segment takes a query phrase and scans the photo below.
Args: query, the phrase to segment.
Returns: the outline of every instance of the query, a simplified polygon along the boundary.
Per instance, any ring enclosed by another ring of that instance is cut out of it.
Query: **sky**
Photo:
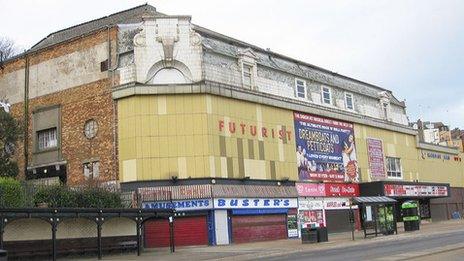
[[[283,1],[271,0],[261,1],[231,0],[159,0],[147,2],[163,13],[173,15],[191,15],[193,23],[252,44],[322,67],[335,72],[391,90],[399,100],[405,100],[410,121],[418,119],[443,122],[451,127],[464,128],[464,40],[464,0],[429,0],[425,1],[399,0],[354,1],[348,0],[317,1],[309,0],[304,1],[292,0]],[[9,37],[25,50],[52,32],[146,3],[145,1],[123,0],[74,1],[42,0],[0,0],[0,36]]]

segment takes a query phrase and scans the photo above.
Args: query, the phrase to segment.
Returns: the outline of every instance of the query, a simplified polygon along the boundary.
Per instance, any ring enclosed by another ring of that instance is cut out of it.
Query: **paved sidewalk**
[[[303,251],[320,250],[352,246],[362,244],[369,244],[383,241],[404,239],[418,237],[426,237],[431,235],[460,230],[464,231],[464,220],[452,220],[448,221],[422,224],[420,231],[410,232],[404,232],[403,227],[398,228],[398,235],[372,237],[364,239],[362,231],[355,232],[355,241],[351,241],[351,232],[334,234],[329,234],[329,242],[314,244],[302,244],[300,239],[291,239],[241,244],[235,244],[224,246],[205,246],[177,247],[175,253],[170,253],[168,248],[154,249],[145,249],[140,257],[137,257],[135,253],[131,253],[118,255],[104,256],[103,260],[186,260],[190,261],[195,260],[251,260],[262,259],[283,254],[297,253]]]

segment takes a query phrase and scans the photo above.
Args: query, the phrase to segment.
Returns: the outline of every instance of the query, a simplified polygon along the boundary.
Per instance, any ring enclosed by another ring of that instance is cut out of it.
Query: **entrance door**
[[[183,217],[174,219],[174,238],[175,246],[204,245],[208,245],[207,221],[206,216],[195,216],[193,217]],[[145,247],[149,248],[158,247],[169,247],[169,221],[164,219],[162,220],[154,220],[148,221],[145,225]]]
[[[286,215],[282,214],[274,214],[270,215],[252,215],[236,216],[232,216],[232,239],[233,243],[242,243],[251,242],[272,240],[285,239],[287,238],[287,228]]]

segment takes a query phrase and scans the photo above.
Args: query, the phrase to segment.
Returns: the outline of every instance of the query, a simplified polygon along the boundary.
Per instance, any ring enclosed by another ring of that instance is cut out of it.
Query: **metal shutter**
[[[286,239],[287,237],[286,215],[278,214],[274,214],[272,215],[254,215],[236,216],[232,216],[232,239],[233,243],[241,243],[261,241],[282,239]]]
[[[175,218],[174,223],[174,236],[175,246],[204,245],[208,245],[207,221],[206,216],[197,216],[193,217],[189,217]],[[169,247],[169,224],[167,220],[150,220],[145,225],[145,247],[149,248],[158,247]]]

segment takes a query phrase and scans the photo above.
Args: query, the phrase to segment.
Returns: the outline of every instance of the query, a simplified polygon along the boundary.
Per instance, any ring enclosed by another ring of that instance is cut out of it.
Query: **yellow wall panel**
[[[248,140],[253,140],[253,160],[259,160],[260,150],[259,141],[263,141],[264,151],[264,161],[260,162],[249,161],[246,172],[259,171],[256,176],[261,178],[270,179],[270,162],[275,160],[276,179],[287,177],[293,180],[297,180],[293,111],[210,95],[198,94],[176,95],[156,95],[134,96],[118,100],[118,130],[119,154],[121,177],[141,179],[170,179],[172,175],[178,175],[182,177],[238,177],[241,166],[237,141],[242,139],[242,156],[244,160],[252,160]],[[450,182],[454,186],[462,186],[464,178],[463,162],[448,160],[423,158],[421,152],[417,147],[415,136],[362,125],[354,124],[357,158],[363,181],[370,181],[368,169],[368,160],[366,139],[370,137],[383,140],[384,156],[393,156],[401,158],[403,180],[409,181],[414,180],[436,182]],[[286,145],[278,138],[278,132],[283,126],[292,134]],[[221,155],[220,139],[224,139],[225,155]],[[235,123],[235,132],[229,132],[229,122]],[[267,137],[262,135],[262,127],[267,128]],[[253,136],[250,130],[256,127],[257,133]],[[273,128],[276,137],[270,136]],[[245,124],[244,134],[240,124]],[[130,173],[124,174],[127,169]],[[228,173],[228,169],[233,171]]]

